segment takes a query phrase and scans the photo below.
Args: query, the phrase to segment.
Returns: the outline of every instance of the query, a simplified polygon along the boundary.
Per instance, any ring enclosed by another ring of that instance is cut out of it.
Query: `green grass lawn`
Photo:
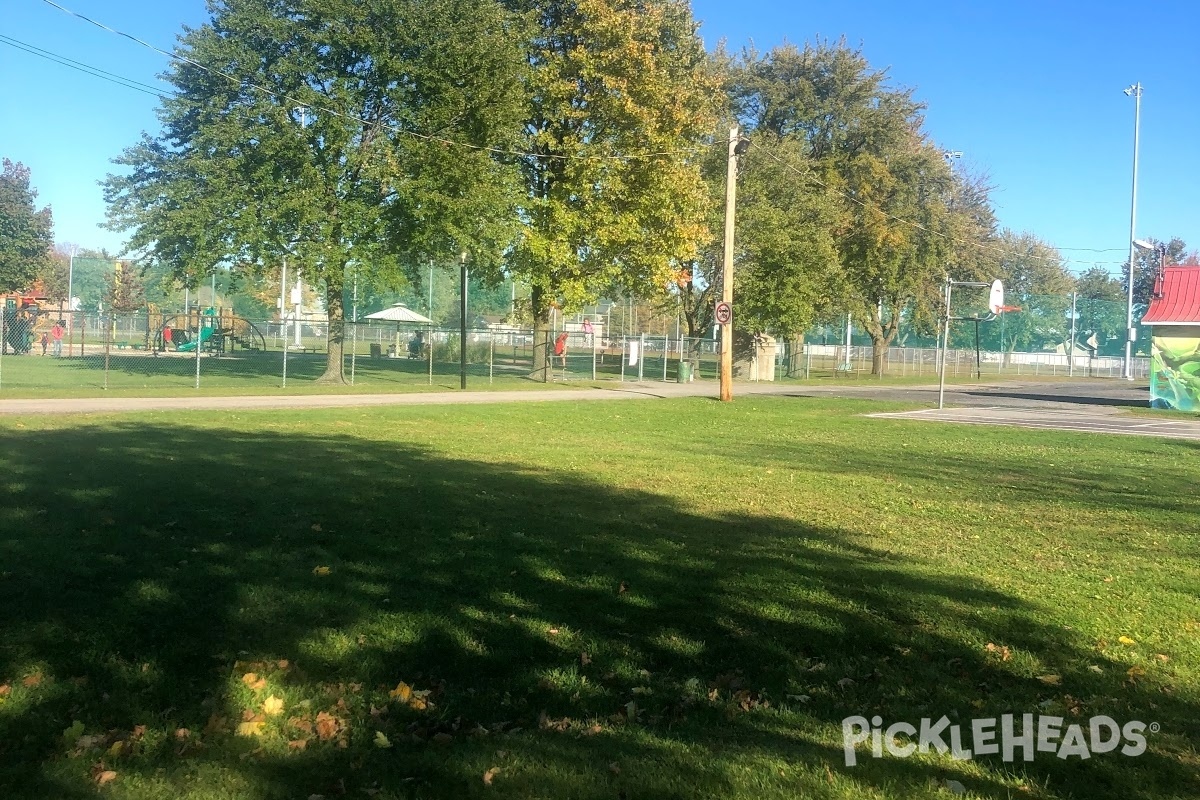
[[[948,798],[960,783],[972,797],[1185,799],[1200,796],[1200,644],[1197,443],[872,419],[857,415],[885,405],[790,398],[743,398],[728,406],[704,399],[611,403],[13,418],[0,421],[0,795],[6,798],[705,798]],[[1028,713],[1085,724],[1094,715],[1158,724],[1144,755],[1097,754],[1086,760],[1039,753],[1032,763],[932,754],[874,759],[864,743],[852,768],[844,762],[841,721],[853,715],[913,723],[947,716],[969,728],[971,719]]]

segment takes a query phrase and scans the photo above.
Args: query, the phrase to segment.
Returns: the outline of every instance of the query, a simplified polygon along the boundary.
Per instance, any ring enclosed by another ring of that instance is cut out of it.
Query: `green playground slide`
[[[207,342],[212,336],[215,331],[214,327],[201,327],[199,341],[201,343]],[[176,350],[180,352],[189,352],[195,349],[198,341],[193,340],[177,346]]]

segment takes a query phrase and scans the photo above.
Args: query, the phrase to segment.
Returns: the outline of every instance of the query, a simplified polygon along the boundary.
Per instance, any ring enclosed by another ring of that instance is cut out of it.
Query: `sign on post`
[[[732,310],[731,303],[724,301],[718,301],[716,304],[714,317],[717,324],[722,326],[731,324],[732,318]]]

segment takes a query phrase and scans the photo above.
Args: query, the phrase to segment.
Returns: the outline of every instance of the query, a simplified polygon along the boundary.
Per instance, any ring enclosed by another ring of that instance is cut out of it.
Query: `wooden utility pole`
[[[728,153],[722,281],[722,302],[731,305],[733,300],[733,279],[737,157],[742,148],[739,137],[739,127],[735,124],[730,130],[728,145]],[[720,383],[720,400],[724,402],[732,401],[732,318],[727,323],[721,325]]]

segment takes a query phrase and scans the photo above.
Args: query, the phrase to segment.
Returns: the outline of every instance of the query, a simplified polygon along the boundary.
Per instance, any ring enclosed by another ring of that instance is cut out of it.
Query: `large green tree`
[[[31,187],[29,167],[5,158],[0,176],[0,292],[25,291],[36,277],[52,263],[53,229],[52,211],[48,206],[38,210],[34,204],[38,193]]]
[[[1005,313],[1002,319],[989,326],[988,333],[996,336],[1007,363],[1010,354],[1017,349],[1028,350],[1040,349],[1050,342],[1065,342],[1069,340],[1069,324],[1070,293],[1073,287],[1073,279],[1058,251],[1033,234],[1005,229],[1000,233],[997,243],[999,250],[998,270],[993,277],[1002,279],[1005,291],[1005,304],[1020,309]]]
[[[719,92],[686,0],[508,0],[510,6],[526,15],[535,27],[528,49],[530,100],[526,118],[529,155],[521,160],[526,194],[521,213],[522,231],[511,254],[511,271],[529,285],[535,329],[534,377],[546,379],[546,346],[551,307],[574,310],[604,295],[663,293],[678,265],[693,258],[699,242],[708,234],[705,219],[707,196],[695,158],[687,152],[712,135]]]
[[[1076,309],[1078,334],[1095,341],[1097,350],[1106,354],[1114,355],[1120,352],[1123,346],[1127,319],[1127,302],[1121,279],[1112,276],[1103,267],[1095,266],[1087,270],[1077,277],[1074,288],[1077,293]]]
[[[952,243],[988,235],[994,226],[983,183],[956,180],[941,151],[922,130],[923,108],[909,90],[891,86],[885,71],[873,69],[860,52],[841,42],[820,42],[802,47],[786,44],[761,55],[750,50],[742,56],[734,92],[736,112],[754,130],[797,143],[810,193],[822,192],[835,199],[840,208],[808,223],[825,226],[835,248],[838,278],[827,277],[821,247],[809,248],[808,264],[797,272],[822,285],[827,294],[826,311],[837,305],[850,310],[871,336],[874,346],[873,371],[882,373],[887,348],[897,334],[902,320],[931,318],[940,296],[940,283],[956,253]],[[958,256],[963,262],[979,260],[973,251]],[[973,262],[962,270],[979,271]]]
[[[519,21],[495,0],[213,0],[211,22],[182,35],[175,64],[167,76],[178,92],[161,105],[162,133],[129,149],[115,162],[129,170],[106,180],[111,228],[133,230],[130,247],[169,265],[182,281],[197,284],[220,265],[260,275],[274,271],[285,257],[310,285],[320,285],[329,316],[328,361],[322,380],[342,382],[346,267],[354,262],[368,282],[398,284],[432,253],[469,251],[474,265],[495,268],[511,241],[517,187],[516,171],[495,154],[513,146],[520,134],[523,59]]]

